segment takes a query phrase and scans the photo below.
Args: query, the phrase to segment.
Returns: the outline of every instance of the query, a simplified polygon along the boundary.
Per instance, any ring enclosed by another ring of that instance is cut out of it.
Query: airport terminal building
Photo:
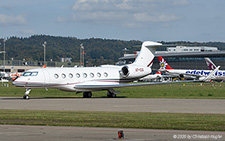
[[[158,70],[159,68],[159,62],[157,58],[157,56],[162,56],[172,68],[177,69],[208,69],[208,68],[204,59],[204,57],[209,57],[217,66],[221,66],[220,69],[224,69],[225,71],[225,51],[221,51],[216,47],[207,47],[203,46],[193,47],[179,46],[175,46],[177,47],[169,47],[168,46],[167,51],[156,51],[156,56],[153,62],[153,70]],[[124,56],[118,59],[122,62],[130,63],[134,60],[138,53],[138,52],[135,54],[124,54]]]

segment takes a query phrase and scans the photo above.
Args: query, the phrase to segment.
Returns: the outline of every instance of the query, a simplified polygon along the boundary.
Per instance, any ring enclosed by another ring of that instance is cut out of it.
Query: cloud
[[[56,22],[63,23],[63,22],[67,22],[67,19],[63,17],[57,17]]]
[[[171,15],[167,14],[163,14],[149,15],[146,13],[138,13],[134,14],[134,17],[136,21],[143,22],[165,22],[174,21],[178,19],[180,18],[178,17],[177,16],[173,14]]]
[[[83,22],[90,21],[97,23],[102,22],[107,22],[118,21],[123,20],[124,17],[129,16],[127,13],[120,13],[118,16],[118,13],[114,11],[102,12],[104,11],[98,11],[94,12],[82,12],[82,14],[78,13],[73,15],[73,21]]]
[[[29,29],[25,29],[21,31],[21,33],[27,35],[32,35],[36,33],[32,30],[30,29]]]
[[[174,0],[173,5],[178,6],[182,6],[190,4],[189,3],[189,1],[187,0]]]
[[[0,25],[21,25],[26,24],[26,20],[23,16],[19,15],[18,16],[8,15],[0,14]]]
[[[188,1],[186,0],[130,0],[77,0],[73,6],[72,5],[72,9],[74,12],[71,19],[74,22],[82,22],[89,23],[89,22],[102,24],[100,23],[106,23],[125,26],[129,28],[130,27],[139,27],[147,25],[150,23],[156,23],[154,22],[163,23],[179,20],[181,18],[174,13],[165,12],[167,11],[165,9],[178,6],[179,5],[184,5],[188,3]],[[144,23],[144,22],[148,22],[149,23]]]

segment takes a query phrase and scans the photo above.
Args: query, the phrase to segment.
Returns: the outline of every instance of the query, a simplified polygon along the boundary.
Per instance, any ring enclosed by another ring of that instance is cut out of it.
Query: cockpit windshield
[[[24,76],[37,76],[38,74],[38,72],[25,72],[21,75]]]

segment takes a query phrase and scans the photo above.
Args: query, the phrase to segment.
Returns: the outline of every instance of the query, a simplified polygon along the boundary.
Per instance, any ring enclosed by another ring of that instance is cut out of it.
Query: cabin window
[[[76,77],[79,78],[80,78],[80,74],[78,73],[76,73]]]
[[[87,74],[85,73],[83,73],[83,77],[86,78],[87,76]]]
[[[59,76],[58,74],[54,74],[54,76],[57,80]]]
[[[94,74],[92,73],[90,73],[91,78],[95,77],[94,76]]]
[[[104,76],[107,77],[108,77],[108,75],[105,71]]]
[[[38,72],[33,72],[32,71],[31,76],[37,76]]]
[[[23,76],[30,76],[31,74],[31,72],[25,72],[24,71]]]
[[[66,78],[66,75],[64,73],[60,76],[62,76],[62,78]]]
[[[38,72],[25,72],[21,75],[24,76],[37,76],[38,74]]]
[[[101,77],[101,75],[98,71],[97,76],[100,77]]]
[[[73,74],[69,73],[69,77],[72,78],[73,78]]]

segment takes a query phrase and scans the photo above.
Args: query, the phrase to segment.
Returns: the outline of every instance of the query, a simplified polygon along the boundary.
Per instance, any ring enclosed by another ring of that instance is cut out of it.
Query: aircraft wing
[[[75,85],[74,88],[78,90],[91,90],[89,91],[98,90],[106,90],[114,88],[128,87],[141,86],[152,85],[165,84],[178,83],[193,82],[197,82],[194,80],[186,80],[184,81],[173,81],[159,82],[143,83],[135,83],[125,84],[105,85]]]

